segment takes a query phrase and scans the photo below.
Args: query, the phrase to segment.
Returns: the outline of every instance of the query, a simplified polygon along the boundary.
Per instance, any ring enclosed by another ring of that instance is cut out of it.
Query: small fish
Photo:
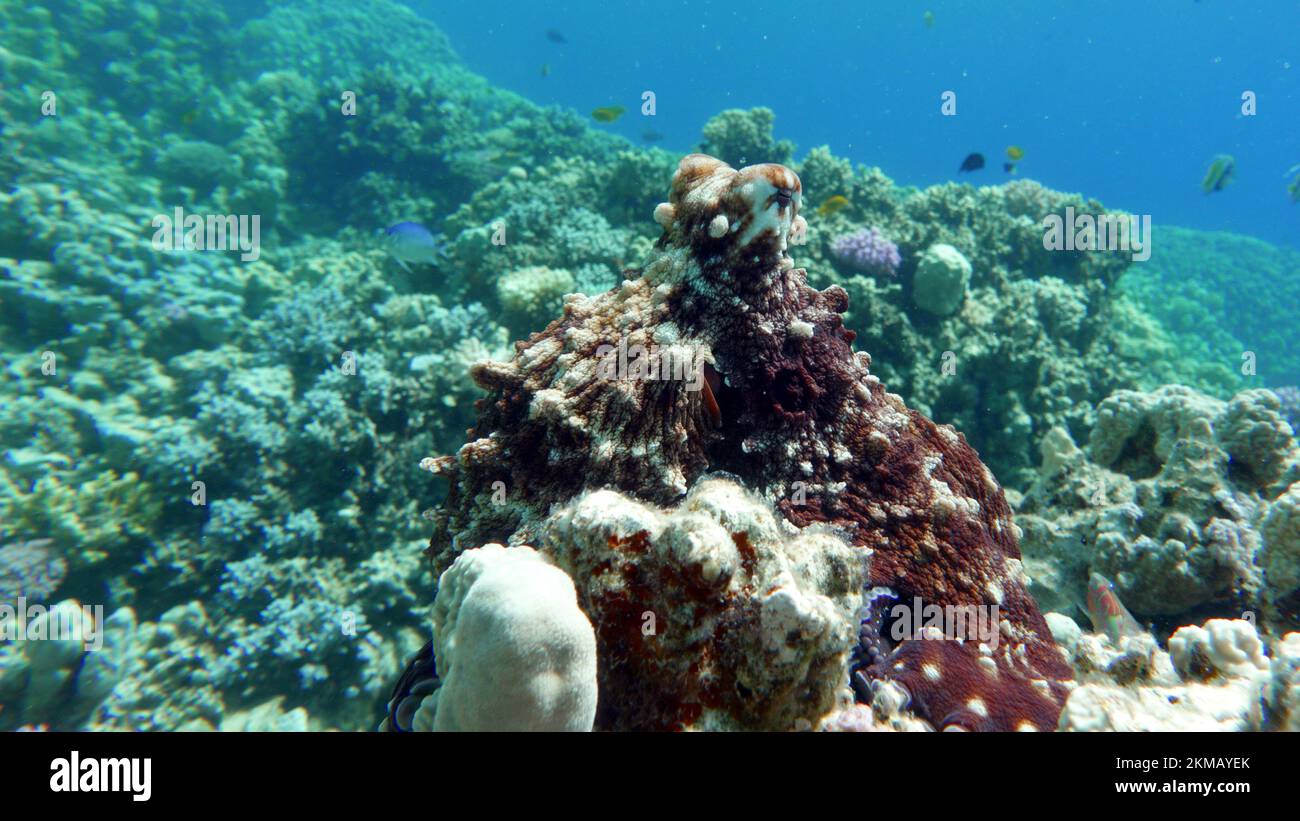
[[[442,253],[442,249],[437,240],[429,230],[419,223],[405,221],[396,224],[382,231],[388,253],[409,273],[408,263],[425,264],[434,264]]]
[[[1216,155],[1213,160],[1201,185],[1203,191],[1207,194],[1224,190],[1226,186],[1232,182],[1235,169],[1235,159],[1230,155]]]
[[[1003,167],[1004,171],[1009,174],[1017,174],[1015,163],[1009,162],[1004,162]]]
[[[1015,145],[1007,146],[1006,155],[1008,159],[1014,162],[1023,159],[1025,153],[1023,148]]]
[[[540,76],[544,78],[549,76],[551,72],[551,68],[549,64],[545,63],[541,65],[540,72]]]
[[[1120,601],[1112,583],[1102,575],[1093,572],[1090,576],[1087,592],[1087,611],[1095,630],[1105,634],[1114,642],[1118,642],[1121,637],[1146,632]]]
[[[924,23],[927,28],[932,28],[935,21],[935,16],[933,11],[928,10],[923,13],[923,19]]]
[[[1300,203],[1300,173],[1287,189],[1289,193],[1292,203]]]
[[[563,33],[555,29],[548,29],[545,33],[546,39],[553,43],[560,44],[566,44],[568,43],[567,39]]]
[[[834,214],[851,204],[847,197],[840,195],[834,195],[825,200],[816,210],[817,214],[822,217],[826,217]]]
[[[656,131],[648,129],[642,132],[641,136],[642,142],[649,143],[657,142],[663,139],[664,135]]]
[[[600,123],[612,123],[621,117],[626,110],[624,107],[615,105],[596,108],[591,112],[591,116]]]
[[[985,168],[985,157],[980,153],[970,153],[962,162],[958,173],[965,172],[971,172]]]

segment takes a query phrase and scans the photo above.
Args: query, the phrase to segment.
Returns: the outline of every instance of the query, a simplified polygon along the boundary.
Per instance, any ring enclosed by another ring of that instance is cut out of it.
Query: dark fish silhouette
[[[550,42],[560,44],[565,44],[568,42],[563,33],[555,29],[548,29],[545,34],[546,37]]]
[[[649,143],[656,142],[663,139],[664,135],[654,130],[646,130],[641,133],[641,138],[644,142]]]
[[[963,161],[959,169],[959,173],[964,172],[971,172],[985,168],[985,159],[983,155],[979,153],[970,153]]]

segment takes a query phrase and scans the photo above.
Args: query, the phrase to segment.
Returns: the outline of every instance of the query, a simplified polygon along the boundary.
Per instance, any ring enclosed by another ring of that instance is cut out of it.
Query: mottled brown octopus
[[[997,607],[999,639],[992,648],[972,640],[888,639],[880,609],[863,621],[866,635],[848,670],[863,701],[887,681],[902,689],[912,711],[936,728],[978,730],[1054,730],[1071,673],[1027,591],[1011,511],[996,480],[961,434],[910,409],[870,373],[871,356],[852,350],[854,334],[842,325],[848,294],[837,285],[817,292],[789,255],[806,231],[798,176],[783,166],[768,163],[736,170],[716,159],[695,153],[680,161],[669,199],[653,213],[663,232],[655,260],[608,293],[592,298],[569,296],[561,318],[517,345],[512,361],[479,363],[471,374],[488,393],[468,442],[455,456],[434,460],[433,470],[451,480],[447,500],[436,512],[430,554],[440,571],[461,551],[490,542],[535,544],[548,510],[587,489],[611,488],[653,504],[672,505],[703,475],[725,471],[765,497],[796,527],[823,523],[863,550],[871,587],[891,602]],[[602,378],[600,366],[621,343],[668,355],[688,353],[702,363],[702,381]],[[605,726],[664,727],[643,711],[636,719],[607,720]]]

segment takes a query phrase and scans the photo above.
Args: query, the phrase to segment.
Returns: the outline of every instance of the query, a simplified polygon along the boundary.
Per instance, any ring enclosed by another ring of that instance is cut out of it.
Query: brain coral
[[[463,553],[439,581],[439,593],[434,606],[434,649],[441,685],[414,720],[440,730],[590,730],[596,710],[596,678],[595,641],[590,623],[578,607],[573,583],[565,573],[548,563],[529,547],[506,548],[492,544]]]
[[[913,287],[913,298],[918,306],[929,313],[941,316],[951,314],[960,307],[965,298],[971,275],[971,264],[958,250],[947,244],[939,243],[930,247],[922,256],[915,275]]]
[[[571,294],[561,317],[517,347],[513,360],[476,365],[471,374],[489,392],[468,442],[455,455],[429,460],[430,469],[450,480],[448,498],[436,513],[430,552],[441,569],[462,551],[492,542],[533,545],[550,553],[568,550],[563,536],[543,527],[551,510],[586,491],[610,489],[653,504],[671,505],[707,473],[725,471],[770,501],[795,528],[818,524],[840,533],[869,560],[868,583],[887,599],[947,606],[997,606],[1000,642],[921,641],[919,632],[871,641],[878,653],[854,677],[896,684],[911,698],[912,709],[935,726],[974,729],[1052,729],[1070,672],[1026,588],[1010,509],[998,484],[960,434],[909,409],[870,372],[871,356],[852,350],[853,334],[842,326],[848,296],[836,285],[816,292],[786,251],[792,233],[805,231],[800,180],[787,167],[769,164],[736,169],[699,153],[684,158],[674,176],[670,201],[654,209],[663,232],[654,261],[615,290],[593,298]],[[613,637],[603,631],[598,637],[603,700],[645,705],[627,727],[693,726],[675,695],[683,686],[660,673],[669,662],[627,638],[622,652],[609,652]],[[742,725],[743,691],[716,696]],[[667,583],[663,578],[642,578],[652,589]],[[618,352],[636,350],[636,366]]]

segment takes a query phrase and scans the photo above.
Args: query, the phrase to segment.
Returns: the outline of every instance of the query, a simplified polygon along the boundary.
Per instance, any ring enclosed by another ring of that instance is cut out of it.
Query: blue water
[[[637,141],[647,128],[664,134],[664,147],[685,151],[698,143],[703,122],[724,108],[768,106],[777,113],[776,136],[797,141],[800,153],[826,143],[837,154],[881,168],[899,183],[922,186],[953,179],[964,155],[979,150],[989,159],[985,170],[962,178],[981,185],[1003,182],[1003,151],[1013,143],[1027,151],[1018,172],[1056,189],[1085,193],[1111,207],[1151,215],[1153,223],[1232,231],[1300,248],[1300,205],[1289,201],[1284,175],[1300,158],[1300,1],[1234,2],[1227,0],[1097,0],[1085,3],[954,0],[826,2],[591,0],[560,2],[422,2],[410,4],[445,30],[469,67],[533,100],[588,111],[597,106],[620,104],[630,113],[607,128]],[[1212,157],[1223,152],[1237,157],[1236,182],[1208,197],[1199,186]],[[948,89],[957,93],[957,116],[941,116],[940,95]],[[639,115],[644,90],[657,94],[655,117]],[[1256,93],[1257,115],[1242,116],[1242,93]],[[569,41],[558,45],[544,35],[553,28]]]

